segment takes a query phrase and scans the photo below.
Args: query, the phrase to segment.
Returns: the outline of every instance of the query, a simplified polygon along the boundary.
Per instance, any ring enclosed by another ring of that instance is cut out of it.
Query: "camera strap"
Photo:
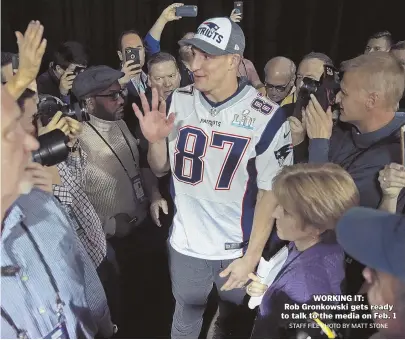
[[[110,145],[91,123],[87,122],[88,126],[89,125],[108,147],[117,159],[124,170],[128,177],[131,181],[132,183],[132,179],[127,169],[117,154]],[[121,128],[117,125],[120,130],[127,145],[131,153],[135,166],[137,166],[134,154],[128,140],[127,139],[124,133]]]

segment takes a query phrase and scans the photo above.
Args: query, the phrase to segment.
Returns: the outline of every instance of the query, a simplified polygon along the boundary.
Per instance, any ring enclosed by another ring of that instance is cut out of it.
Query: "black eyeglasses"
[[[266,82],[264,83],[266,90],[270,90],[274,89],[278,92],[284,92],[289,85],[291,83],[289,82],[285,85],[276,85],[270,84]]]
[[[125,88],[126,89],[122,89],[119,91],[108,94],[102,95],[95,95],[95,97],[104,97],[112,99],[112,100],[117,101],[121,96],[124,99],[127,95],[128,94],[128,90]]]

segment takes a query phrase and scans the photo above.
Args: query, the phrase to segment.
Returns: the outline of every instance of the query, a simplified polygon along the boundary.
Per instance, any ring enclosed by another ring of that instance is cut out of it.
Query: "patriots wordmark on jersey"
[[[175,250],[186,255],[207,259],[233,259],[242,255],[242,244],[250,238],[258,189],[271,190],[273,178],[282,166],[293,163],[290,128],[284,112],[278,105],[259,95],[251,85],[240,86],[237,94],[214,108],[203,94],[191,86],[173,92],[169,112],[176,112],[174,128],[168,139],[169,154],[172,173],[171,189],[175,205],[175,213],[170,241]]]

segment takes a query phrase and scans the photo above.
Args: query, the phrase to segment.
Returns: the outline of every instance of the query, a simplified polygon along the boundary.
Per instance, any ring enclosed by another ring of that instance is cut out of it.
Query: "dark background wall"
[[[368,36],[378,30],[390,30],[396,40],[405,40],[405,0],[245,0],[244,5],[245,16],[242,25],[247,38],[246,57],[254,62],[261,77],[263,67],[268,59],[277,55],[282,55],[290,57],[297,62],[305,54],[313,50],[329,54],[337,63],[362,53]],[[91,52],[91,63],[96,64],[107,64],[114,67],[118,65],[116,50],[117,38],[122,30],[132,28],[139,30],[142,34],[146,34],[164,8],[174,1],[167,0],[3,0],[1,4],[2,51],[17,52],[14,33],[15,29],[23,32],[31,19],[41,20],[45,27],[45,36],[48,40],[47,56],[60,41],[76,40],[87,45]],[[185,18],[167,25],[162,37],[162,49],[176,54],[177,42],[183,33],[195,30],[199,23],[212,16],[228,16],[233,8],[233,0],[185,0],[185,3],[198,5],[199,13],[197,18]]]

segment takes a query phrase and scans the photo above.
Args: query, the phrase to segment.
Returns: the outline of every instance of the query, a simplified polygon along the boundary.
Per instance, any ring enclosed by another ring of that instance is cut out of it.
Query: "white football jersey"
[[[250,85],[240,87],[237,93],[225,102],[213,107],[203,94],[192,86],[176,90],[172,96],[169,112],[173,112],[176,116],[173,130],[168,139],[170,163],[172,174],[171,190],[175,206],[175,213],[170,238],[170,243],[176,251],[189,256],[213,260],[221,260],[239,258],[243,253],[242,244],[250,238],[258,189],[271,190],[273,178],[283,165],[293,164],[292,145],[290,127],[284,112],[278,105],[265,98]]]

